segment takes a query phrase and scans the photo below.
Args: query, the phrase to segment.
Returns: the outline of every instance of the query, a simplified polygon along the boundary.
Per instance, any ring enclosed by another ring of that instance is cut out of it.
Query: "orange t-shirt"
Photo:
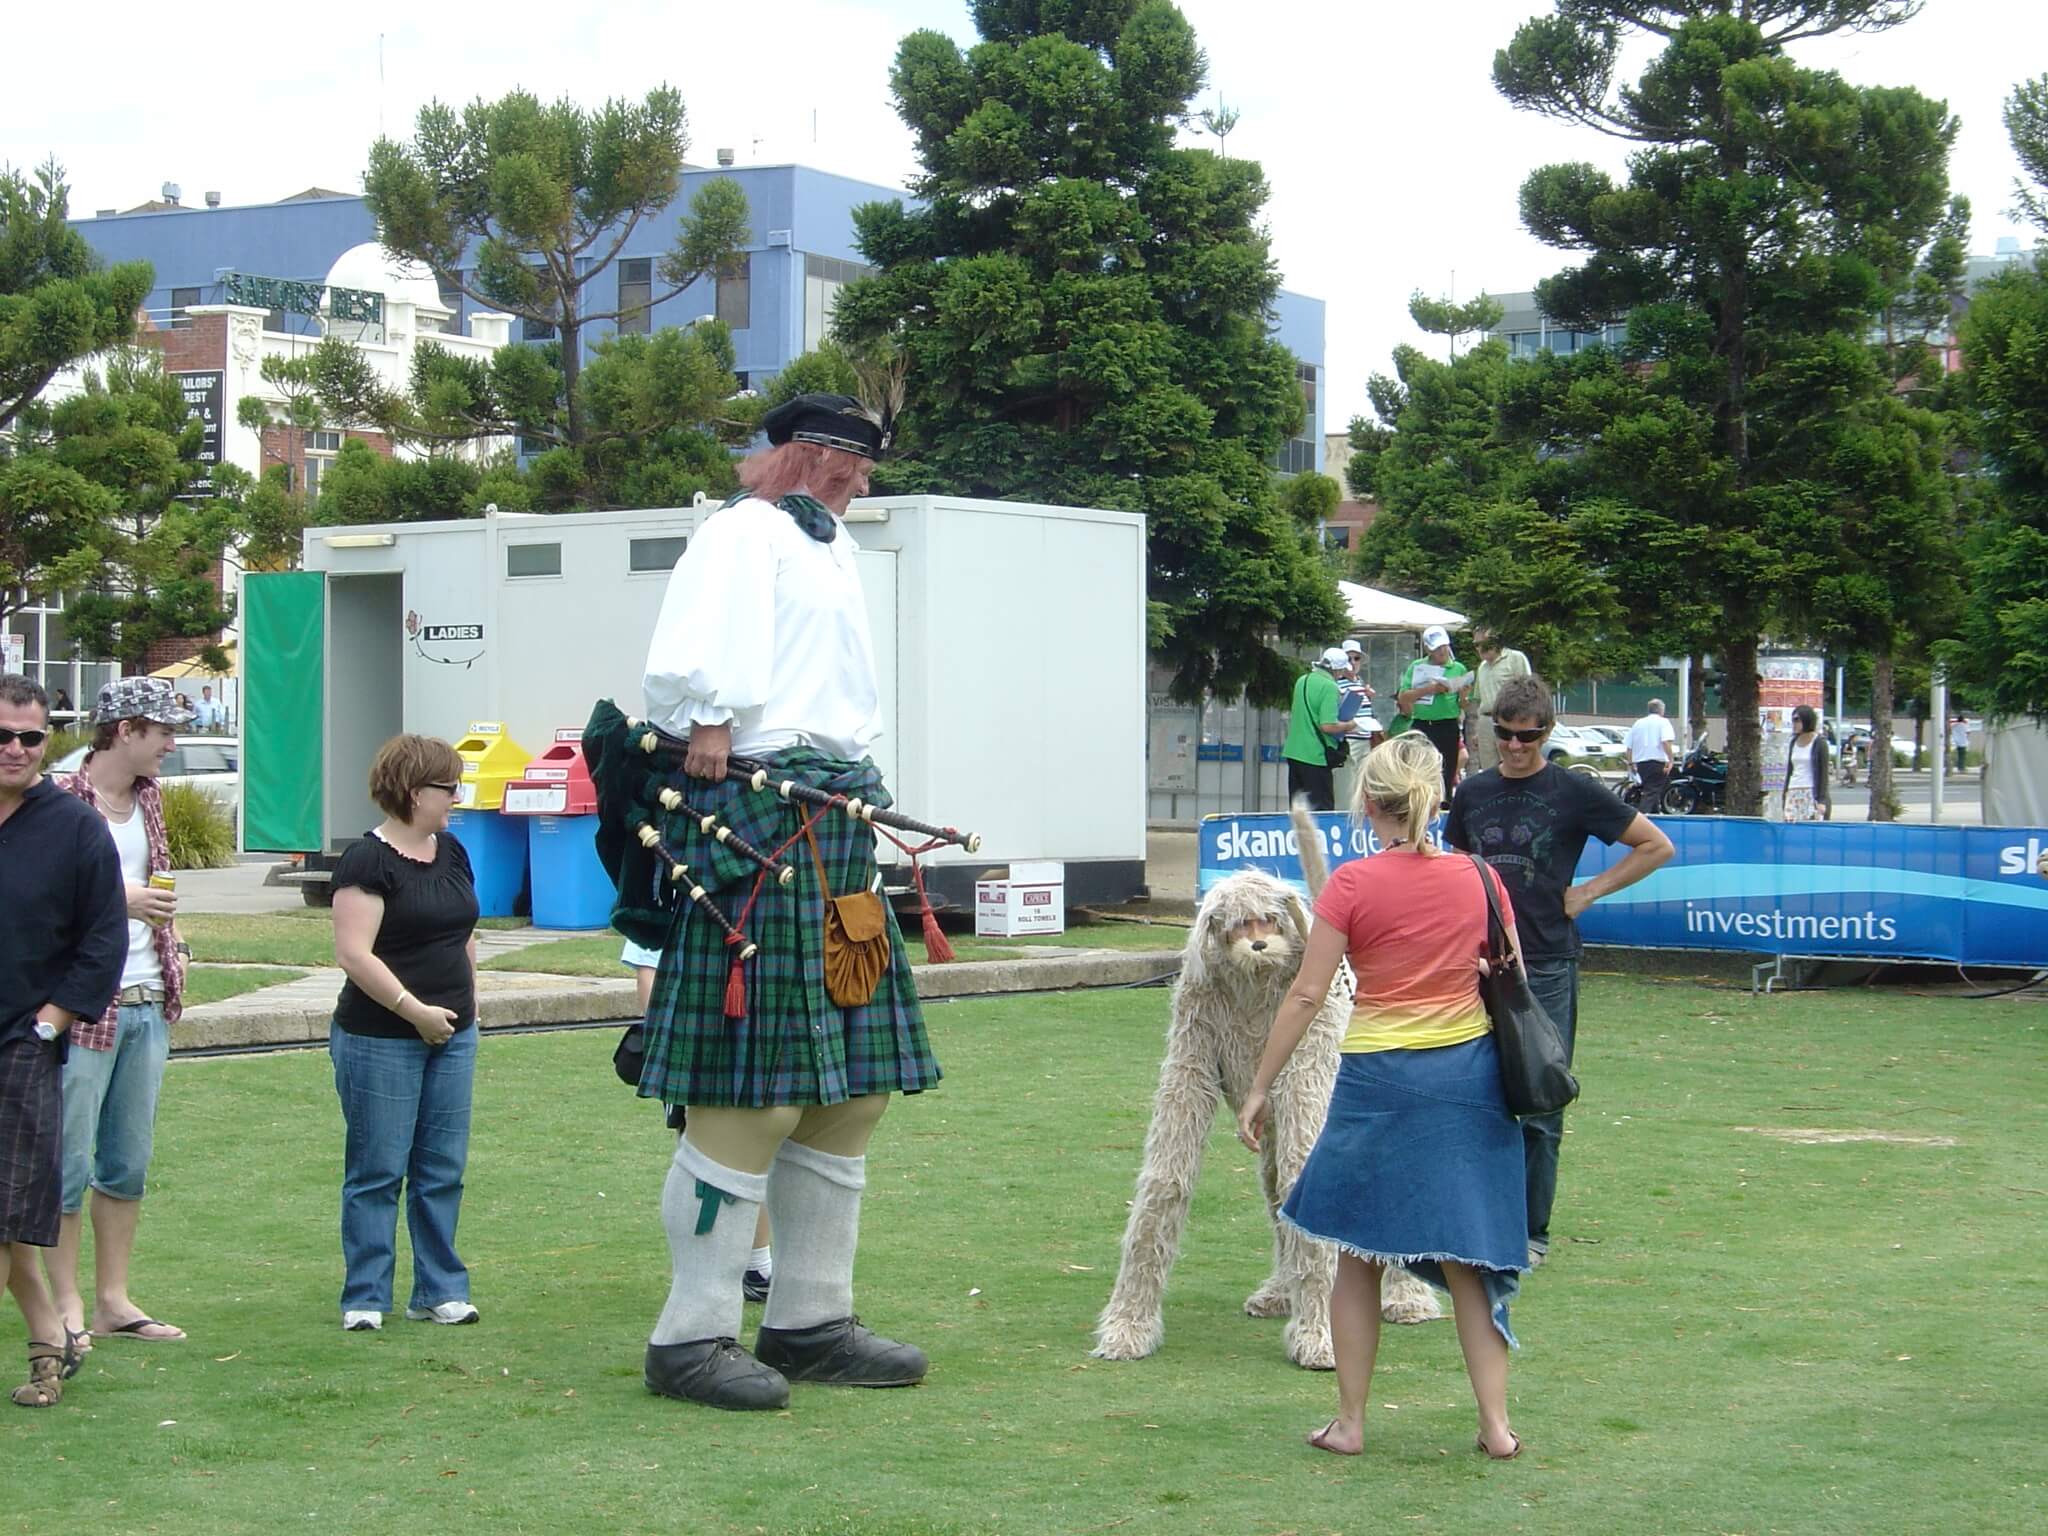
[[[1397,849],[1339,866],[1315,904],[1315,916],[1342,929],[1356,981],[1354,1011],[1341,1049],[1346,1052],[1433,1048],[1461,1043],[1487,1033],[1491,1026],[1479,995],[1477,960],[1485,951],[1488,910],[1476,865],[1463,854],[1429,855]],[[1505,921],[1514,921],[1509,898],[1497,875],[1493,877]]]

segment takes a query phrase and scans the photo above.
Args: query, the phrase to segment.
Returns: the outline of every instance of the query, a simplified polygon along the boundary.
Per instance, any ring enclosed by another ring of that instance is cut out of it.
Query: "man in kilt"
[[[867,1002],[841,1006],[827,994],[824,954],[827,899],[878,889],[873,830],[836,809],[821,813],[726,776],[730,754],[764,760],[778,777],[883,807],[890,803],[868,751],[880,731],[879,692],[852,540],[841,519],[888,441],[883,423],[848,396],[802,395],[767,415],[768,446],[740,466],[746,490],[700,526],[672,575],[643,681],[650,722],[688,743],[683,775],[632,752],[623,720],[601,705],[588,735],[620,891],[620,927],[663,952],[649,1003],[640,1095],[687,1108],[661,1205],[673,1261],[673,1287],[646,1351],[645,1382],[656,1393],[731,1409],[782,1408],[792,1381],[878,1387],[916,1384],[928,1368],[922,1350],[874,1335],[853,1316],[851,1281],[868,1142],[892,1094],[921,1092],[938,1081],[900,934],[883,902],[890,960]],[[738,1345],[744,1271],[761,1206],[766,1204],[777,1256],[754,1352]],[[701,829],[696,818],[659,810],[654,797],[669,785],[759,850],[781,849],[796,878],[786,887]],[[691,873],[679,888],[669,864],[628,837],[634,819],[649,821]],[[760,949],[743,965],[719,922],[683,893],[694,885]]]

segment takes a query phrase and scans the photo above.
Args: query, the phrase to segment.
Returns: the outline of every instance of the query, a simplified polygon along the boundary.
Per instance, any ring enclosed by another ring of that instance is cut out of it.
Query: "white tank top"
[[[128,884],[146,884],[149,877],[148,845],[144,821],[139,806],[134,806],[124,821],[116,821],[102,809],[119,854],[124,882]],[[161,963],[155,945],[155,930],[147,923],[131,919],[128,924],[129,949],[120,984],[123,989],[140,985],[160,987],[164,984]]]

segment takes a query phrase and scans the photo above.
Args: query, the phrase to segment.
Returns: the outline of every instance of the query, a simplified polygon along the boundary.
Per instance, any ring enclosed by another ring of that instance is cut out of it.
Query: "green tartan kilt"
[[[900,928],[889,911],[890,963],[868,1004],[844,1009],[828,998],[823,971],[824,902],[807,842],[800,839],[782,857],[797,873],[787,888],[756,880],[760,868],[698,831],[695,821],[655,809],[649,816],[723,910],[760,948],[743,967],[747,1015],[728,1019],[723,1007],[734,948],[714,921],[684,895],[677,903],[650,998],[640,1095],[670,1104],[742,1107],[830,1104],[880,1092],[917,1093],[935,1085],[942,1076],[928,1040]],[[717,786],[677,773],[648,779],[648,801],[664,782],[681,789],[695,808],[714,816],[756,847],[770,853],[799,832],[806,808],[732,778]],[[820,814],[813,828],[834,896],[876,886],[875,832],[836,808]],[[769,760],[778,773],[810,786],[885,806],[891,804],[872,760],[851,764],[795,747]]]

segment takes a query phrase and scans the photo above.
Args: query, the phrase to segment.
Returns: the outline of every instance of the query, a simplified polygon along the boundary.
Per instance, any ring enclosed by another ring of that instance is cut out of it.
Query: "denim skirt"
[[[1456,1046],[1343,1055],[1324,1128],[1280,1213],[1293,1226],[1363,1259],[1401,1265],[1441,1290],[1445,1289],[1441,1260],[1455,1260],[1477,1270],[1488,1294],[1494,1325],[1511,1347],[1518,1345],[1508,1325],[1508,1305],[1527,1266],[1528,1236],[1522,1129],[1505,1108],[1495,1041],[1490,1033]]]

